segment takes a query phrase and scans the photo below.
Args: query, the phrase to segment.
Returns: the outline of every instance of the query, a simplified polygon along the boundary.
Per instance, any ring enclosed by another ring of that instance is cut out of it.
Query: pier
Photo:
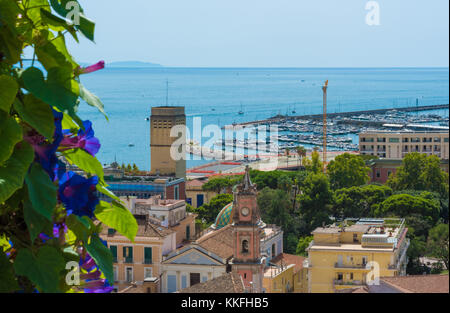
[[[329,118],[338,117],[346,117],[355,115],[368,114],[384,114],[389,111],[415,112],[431,110],[442,109],[448,109],[450,104],[441,104],[439,105],[433,105],[413,106],[397,108],[391,108],[368,110],[357,111],[334,113],[327,113]],[[296,120],[303,119],[316,120],[320,120],[323,118],[323,114],[321,113],[319,114],[312,114],[306,115],[292,116],[278,115],[267,119],[255,121],[239,123],[234,124],[233,126],[244,126],[251,125],[268,124],[279,121],[284,120]]]

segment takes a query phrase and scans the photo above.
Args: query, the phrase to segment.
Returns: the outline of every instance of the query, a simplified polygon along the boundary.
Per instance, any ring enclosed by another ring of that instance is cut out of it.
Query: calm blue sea
[[[298,115],[322,112],[322,93],[321,86],[325,80],[329,79],[328,98],[328,112],[341,112],[357,110],[411,106],[415,106],[417,98],[420,105],[449,104],[449,68],[307,68],[303,69],[247,68],[163,68],[108,68],[82,77],[82,83],[102,99],[109,118],[108,123],[99,112],[87,105],[81,105],[79,114],[82,118],[93,121],[96,135],[101,141],[102,146],[98,156],[102,163],[111,163],[115,159],[120,163],[136,163],[139,169],[150,170],[149,122],[144,119],[150,115],[151,106],[166,105],[166,81],[168,81],[168,105],[185,106],[188,126],[192,127],[192,117],[201,117],[203,126],[210,124],[223,125],[266,118],[279,114],[291,114],[294,109]],[[199,164],[203,161],[187,161],[188,168]],[[436,113],[448,116],[448,109]],[[244,115],[238,114],[242,107]],[[135,147],[128,147],[131,142]]]

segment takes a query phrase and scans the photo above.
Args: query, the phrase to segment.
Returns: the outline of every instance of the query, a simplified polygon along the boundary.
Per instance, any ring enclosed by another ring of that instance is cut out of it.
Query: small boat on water
[[[238,113],[239,115],[243,115],[244,113],[242,106],[242,102],[241,104],[241,108],[239,112]]]
[[[129,143],[128,145],[129,147],[133,147],[136,146],[132,143]]]

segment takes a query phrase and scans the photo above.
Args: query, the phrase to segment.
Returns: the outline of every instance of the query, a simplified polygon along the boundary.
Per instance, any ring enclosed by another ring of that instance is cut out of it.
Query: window
[[[204,195],[202,194],[197,194],[197,208],[203,205],[204,201]]]
[[[354,243],[358,243],[358,236],[355,232],[353,235],[353,241]]]
[[[343,280],[343,273],[337,273],[337,280]]]
[[[387,172],[388,178],[392,173],[392,171],[388,170]]]
[[[354,278],[354,274],[352,273],[350,273],[350,280],[353,280]]]
[[[126,281],[127,282],[129,283],[133,281],[133,268],[131,267],[126,267],[125,273]]]
[[[187,225],[186,228],[186,240],[190,240],[190,225]]]
[[[379,178],[381,177],[380,169],[379,171],[377,168],[376,173],[376,177]]]
[[[272,245],[272,257],[273,259],[276,255],[276,247],[274,242]]]
[[[117,246],[115,246],[111,245],[110,248],[110,250],[112,254],[113,258],[113,262],[116,263],[117,263]]]
[[[248,250],[248,240],[243,240],[242,243],[242,253],[246,253],[250,252]]]
[[[389,142],[394,143],[398,143],[399,142],[399,138],[389,138]]]
[[[200,273],[190,273],[190,286],[192,286],[196,284],[200,283]]]
[[[150,267],[146,267],[144,273],[144,278],[149,278],[153,277],[152,274],[152,268]]]
[[[175,186],[174,187],[174,196],[175,200],[179,200],[179,186],[177,185]]]
[[[117,266],[115,266],[113,267],[114,281],[117,282],[118,280],[118,271]]]
[[[147,264],[152,264],[152,247],[145,247],[144,250],[144,263]]]
[[[124,262],[127,263],[133,263],[133,247],[123,247],[123,252]]]

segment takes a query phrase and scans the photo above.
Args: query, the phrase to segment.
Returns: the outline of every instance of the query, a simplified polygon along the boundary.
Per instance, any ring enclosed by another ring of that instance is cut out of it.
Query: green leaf
[[[105,275],[106,279],[110,282],[114,282],[113,265],[113,260],[111,251],[103,244],[98,235],[93,235],[91,239],[90,243],[86,245],[87,253],[92,257],[102,273]]]
[[[0,166],[4,162],[9,159],[14,150],[15,145],[23,139],[22,133],[22,129],[15,119],[11,117],[3,111],[0,111]]]
[[[80,93],[80,97],[84,100],[90,105],[97,108],[105,117],[108,121],[108,118],[104,110],[104,106],[100,99],[94,94],[92,93],[87,89],[80,83],[79,85]]]
[[[48,139],[52,141],[55,129],[53,112],[50,106],[44,102],[30,94],[24,95],[24,104],[20,101],[16,101],[14,104],[14,108],[18,113],[23,120],[31,126],[37,131]]]
[[[44,67],[48,70],[55,68],[64,69],[67,79],[70,79],[74,69],[80,66],[75,61],[68,51],[66,45],[65,41],[65,37],[59,33],[57,37],[54,36],[52,32],[45,30],[38,34],[41,36],[36,37],[35,41],[39,42],[44,41],[44,43],[40,45],[36,45],[35,52],[38,59]]]
[[[30,236],[31,242],[34,242],[37,236],[42,232],[46,233],[50,233],[52,224],[44,217],[34,209],[28,198],[24,203],[23,207],[24,217]]]
[[[14,263],[14,267],[16,275],[28,277],[37,287],[42,292],[54,293],[59,292],[60,273],[65,267],[64,259],[55,248],[48,246],[43,246],[38,252],[37,257],[28,249],[20,249]]]
[[[6,63],[12,65],[16,64],[20,60],[20,56],[22,51],[22,42],[17,39],[17,35],[13,33],[11,29],[7,27],[0,27],[0,47],[2,47],[2,51],[5,57],[1,63]]]
[[[9,113],[10,108],[16,97],[19,87],[19,86],[15,80],[10,76],[4,75],[0,75],[0,109],[8,113]]]
[[[9,260],[6,255],[1,249],[0,251],[0,293],[7,293],[15,291],[19,288],[18,284],[15,278],[13,269],[13,265]]]
[[[54,15],[50,12],[46,10],[42,9],[41,11],[41,15],[43,22],[45,22],[49,27],[51,29],[55,31],[60,32],[66,30],[71,34],[74,39],[78,42],[78,37],[74,28],[73,25],[68,24],[66,20]]]
[[[80,218],[74,214],[72,214],[67,217],[66,222],[67,227],[74,233],[77,238],[81,240],[86,242],[91,232],[89,223],[86,224],[86,221]]]
[[[22,73],[21,77],[26,89],[39,99],[59,109],[60,111],[69,115],[78,123],[78,116],[75,114],[77,110],[78,104],[77,100],[78,96],[70,90],[64,88],[61,84],[54,80],[45,81],[42,71],[34,67],[30,67]]]
[[[94,213],[97,219],[103,223],[116,230],[123,235],[133,242],[138,230],[138,226],[136,220],[130,211],[120,204],[114,201],[110,203],[104,201],[100,201],[95,210]]]
[[[68,115],[64,113],[63,114],[62,125],[62,129],[68,129],[72,131],[73,133],[77,133],[80,128],[80,126]]]
[[[48,174],[44,170],[39,163],[33,163],[28,174],[25,179],[28,188],[28,192],[30,200],[33,205],[34,210],[39,213],[50,221],[52,221],[52,214],[57,202],[57,188],[52,182]]]
[[[5,162],[4,166],[0,166],[0,204],[6,200],[17,190],[22,187],[27,172],[30,165],[34,158],[34,150],[27,142],[23,141],[15,145],[14,151],[11,157]]]
[[[119,197],[118,197],[112,192],[104,186],[97,184],[96,188],[97,190],[98,191],[111,198],[119,202],[121,201]]]
[[[104,178],[104,174],[102,164],[98,160],[83,149],[77,148],[79,149],[73,149],[63,152],[63,154],[70,164],[74,164],[82,170],[90,174],[98,176],[99,182],[103,185],[105,185]]]
[[[86,17],[82,14],[80,14],[80,25],[77,27],[85,37],[87,37],[89,40],[94,41],[95,23],[91,20]]]

